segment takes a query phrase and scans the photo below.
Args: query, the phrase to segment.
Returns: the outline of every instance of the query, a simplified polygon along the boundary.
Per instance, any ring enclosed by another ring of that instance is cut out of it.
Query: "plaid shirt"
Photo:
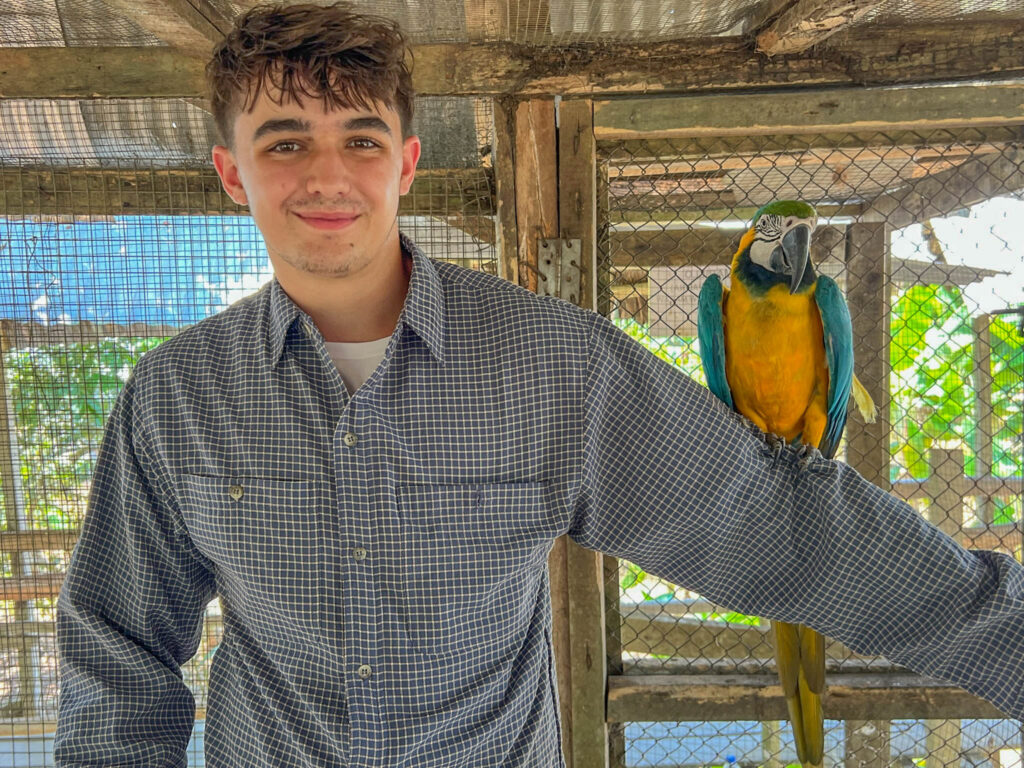
[[[312,320],[272,281],[257,293],[176,336],[142,358],[111,413],[93,480],[90,505],[59,601],[58,632],[62,682],[55,752],[57,765],[183,766],[196,706],[179,669],[197,650],[204,607],[216,593],[221,599],[225,632],[212,662],[205,737],[206,763],[210,768],[277,766],[548,768],[562,764],[552,648],[547,557],[555,537],[567,533],[581,545],[622,557],[738,611],[807,624],[863,653],[880,653],[923,672],[956,681],[1018,717],[1024,714],[1024,569],[1005,555],[967,551],[845,465],[764,437],[686,375],[652,355],[604,318],[557,299],[540,297],[491,276],[428,259],[403,238],[414,263],[408,297],[382,364],[350,398]]]

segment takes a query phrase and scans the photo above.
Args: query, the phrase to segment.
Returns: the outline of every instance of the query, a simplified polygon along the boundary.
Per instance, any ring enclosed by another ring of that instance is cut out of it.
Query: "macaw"
[[[810,239],[818,221],[815,207],[801,201],[776,201],[761,208],[741,240],[731,263],[731,286],[727,290],[716,274],[705,279],[698,301],[698,333],[702,365],[711,391],[728,406],[746,416],[763,431],[783,437],[787,442],[814,445],[826,458],[833,458],[844,430],[851,391],[866,421],[874,421],[874,403],[853,373],[853,342],[851,317],[840,291],[833,279],[816,273],[810,262]],[[822,766],[824,747],[824,723],[821,700],[825,687],[824,637],[805,626],[773,621],[777,668],[794,732],[799,760],[805,766]]]

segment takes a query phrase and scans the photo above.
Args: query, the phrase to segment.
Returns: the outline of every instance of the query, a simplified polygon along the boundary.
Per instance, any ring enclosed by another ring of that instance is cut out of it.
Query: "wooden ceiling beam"
[[[823,41],[842,29],[848,27],[881,4],[885,0],[797,0],[785,8],[778,16],[756,32],[756,50],[770,57],[779,55],[800,53]]]
[[[923,85],[903,88],[824,89],[766,94],[734,94],[690,95],[657,99],[639,98],[594,101],[595,136],[601,141],[699,136],[805,133],[814,133],[844,127],[852,131],[865,131],[1006,125],[1024,123],[1024,107],[1020,82],[954,85],[940,87]]]
[[[197,56],[208,56],[212,50],[213,44],[221,39],[232,27],[234,20],[225,15],[207,0],[106,0],[107,4],[172,47],[185,53]]]
[[[967,78],[1024,77],[1024,23],[981,22],[954,26],[902,26],[889,31],[868,26],[808,53],[767,58],[753,51],[746,36],[720,37],[663,42],[537,47],[498,42],[414,45],[413,85],[420,95],[515,95],[528,97],[560,94],[567,98],[619,94],[714,91],[799,86],[908,84]],[[207,52],[190,56],[170,48],[0,48],[0,98],[81,98],[198,97],[204,94],[203,75]]]

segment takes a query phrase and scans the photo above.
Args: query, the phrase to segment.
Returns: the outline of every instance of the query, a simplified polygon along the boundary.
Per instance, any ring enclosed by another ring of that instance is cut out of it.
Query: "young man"
[[[296,7],[248,12],[217,50],[209,69],[215,115],[226,145],[214,149],[214,161],[228,194],[248,207],[266,240],[276,279],[255,294],[144,355],[111,413],[93,482],[90,508],[59,599],[60,713],[55,749],[57,765],[184,766],[195,703],[179,672],[198,647],[204,606],[219,594],[225,631],[212,663],[205,733],[206,764],[213,768],[279,766],[541,767],[561,765],[546,561],[553,540],[565,532],[583,546],[617,555],[739,611],[809,625],[863,653],[876,653],[972,689],[1017,718],[1024,713],[1024,570],[1006,555],[966,551],[844,465],[793,450],[757,432],[684,374],[655,358],[603,318],[554,299],[539,297],[484,274],[429,260],[397,231],[398,198],[410,188],[418,158],[404,41],[394,25],[341,8]]]

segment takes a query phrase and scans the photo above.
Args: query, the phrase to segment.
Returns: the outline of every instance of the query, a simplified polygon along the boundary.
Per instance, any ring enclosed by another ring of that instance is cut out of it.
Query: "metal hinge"
[[[581,292],[581,239],[566,240],[538,238],[538,263],[539,279],[537,292],[542,295],[551,295],[578,305]]]

